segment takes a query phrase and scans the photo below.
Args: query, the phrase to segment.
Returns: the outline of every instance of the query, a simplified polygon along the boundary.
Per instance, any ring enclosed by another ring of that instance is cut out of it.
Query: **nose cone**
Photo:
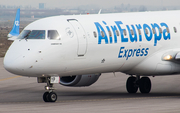
[[[24,70],[24,66],[25,62],[24,62],[22,57],[18,56],[20,57],[15,57],[12,55],[6,55],[4,58],[4,68],[8,71],[14,74],[21,75]]]
[[[14,44],[14,41],[13,43],[8,50],[4,58],[4,68],[8,71],[14,74],[21,75],[22,75],[21,72],[23,70],[25,62],[24,61],[22,53],[22,48],[21,50],[19,46],[18,49],[16,45],[19,45],[19,42],[18,44]]]
[[[27,44],[28,43],[24,43],[27,41],[22,42],[24,41],[15,40],[11,45],[6,53],[5,57],[4,58],[4,68],[8,71],[14,74],[21,75],[23,75],[24,70],[26,62],[25,58],[23,57],[26,52],[25,50],[27,50],[27,48],[25,48]]]

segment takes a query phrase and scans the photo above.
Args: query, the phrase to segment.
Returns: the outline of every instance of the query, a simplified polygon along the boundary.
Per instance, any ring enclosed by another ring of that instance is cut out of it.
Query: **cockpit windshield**
[[[45,39],[45,30],[23,30],[19,36],[18,35],[18,39]]]

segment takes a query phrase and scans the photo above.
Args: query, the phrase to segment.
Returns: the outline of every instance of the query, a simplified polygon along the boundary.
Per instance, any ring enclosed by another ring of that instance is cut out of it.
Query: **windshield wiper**
[[[27,40],[29,35],[30,35],[31,31],[30,31],[24,36],[25,40]]]

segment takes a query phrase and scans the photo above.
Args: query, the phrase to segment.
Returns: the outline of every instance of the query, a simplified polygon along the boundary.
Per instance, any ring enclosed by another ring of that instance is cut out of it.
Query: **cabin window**
[[[174,28],[174,32],[177,33],[177,30],[175,26]]]
[[[154,28],[152,28],[153,35],[154,34],[156,34],[156,32]]]
[[[126,36],[127,34],[126,30],[123,30],[124,35]]]
[[[139,35],[141,35],[141,30],[139,28],[138,31]]]
[[[97,33],[95,31],[93,32],[95,39],[97,37]]]
[[[168,34],[169,33],[170,33],[168,26],[166,29]]]
[[[145,32],[148,36],[148,29],[146,27]]]
[[[134,32],[131,28],[131,35],[134,35]]]
[[[101,31],[101,36],[104,37],[105,37],[105,35],[103,31]]]
[[[52,40],[60,40],[59,34],[58,34],[57,30],[48,30],[48,38]]]
[[[109,36],[112,37],[112,32],[111,31],[107,31],[109,32]]]
[[[23,30],[19,36],[18,35],[18,39],[45,39],[45,30],[31,30],[33,31],[29,30]]]
[[[160,33],[162,33],[162,29],[160,27],[159,29]]]
[[[117,29],[116,31],[116,35],[119,36],[119,33]]]

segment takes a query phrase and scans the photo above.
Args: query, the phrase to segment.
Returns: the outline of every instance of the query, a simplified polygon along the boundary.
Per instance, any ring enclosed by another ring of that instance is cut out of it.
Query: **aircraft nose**
[[[21,61],[23,60],[21,57],[15,58],[12,56],[7,56],[9,57],[5,56],[4,61],[4,68],[8,71],[15,74],[19,74],[18,75],[22,73],[23,70],[24,72],[24,66],[25,62]]]

